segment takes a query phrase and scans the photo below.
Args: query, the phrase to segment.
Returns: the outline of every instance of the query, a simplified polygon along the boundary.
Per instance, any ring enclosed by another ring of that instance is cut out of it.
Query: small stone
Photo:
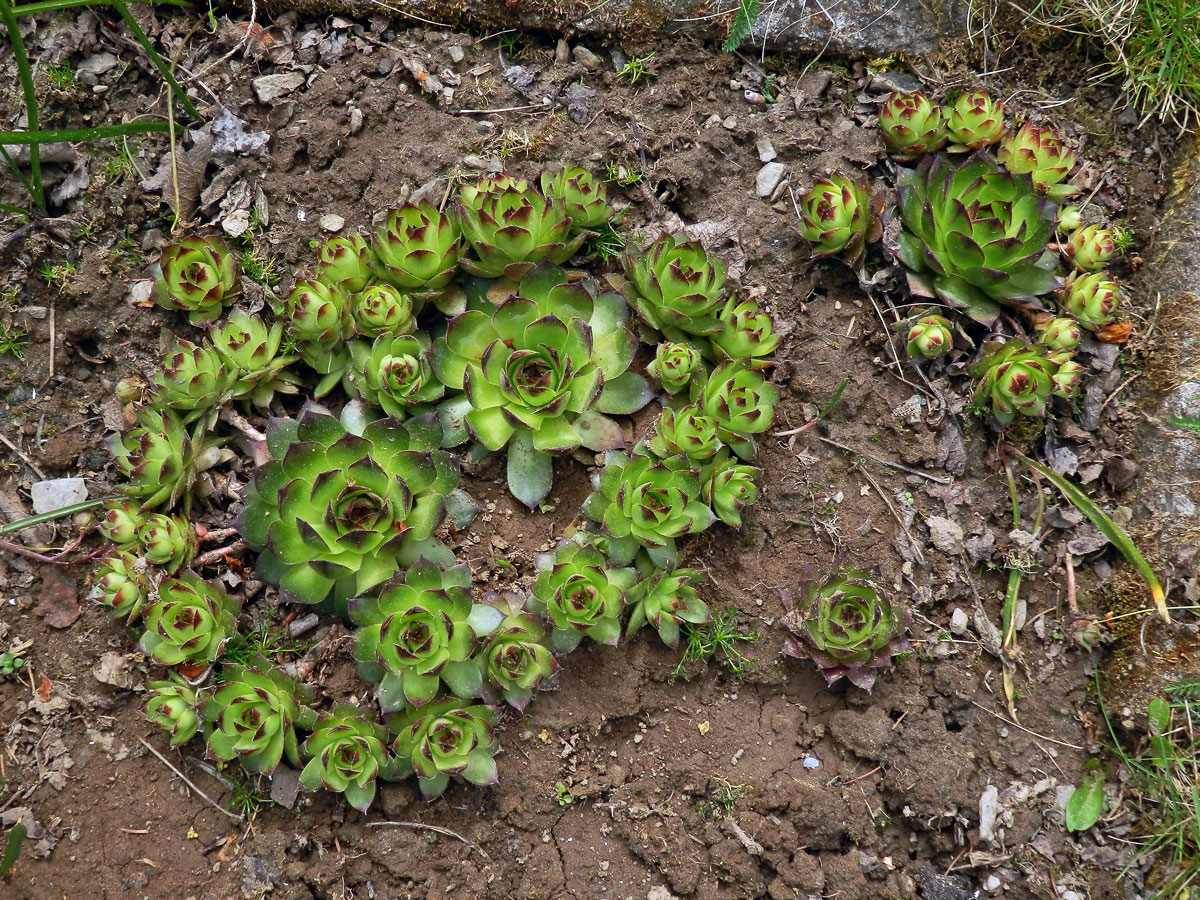
[[[806,756],[803,760],[802,764],[805,769],[812,770],[818,768],[820,765],[820,760],[812,756]]]
[[[599,69],[602,63],[601,59],[595,54],[582,45],[576,45],[572,50],[572,55],[577,63],[581,64],[584,68],[590,71],[595,71]]]
[[[569,44],[565,38],[561,38],[557,43],[555,51],[555,63],[558,65],[566,65],[570,60],[571,56]]]
[[[950,629],[953,634],[963,636],[967,631],[969,624],[969,618],[966,612],[960,608],[955,608],[952,614],[950,622]]]
[[[324,230],[333,233],[340,231],[345,226],[345,218],[336,214],[328,213],[321,216],[319,220],[320,227]]]
[[[89,495],[83,478],[58,478],[34,483],[31,489],[32,506],[35,514],[48,513],[87,500]]]
[[[1001,879],[997,876],[993,874],[988,876],[985,880],[983,886],[984,890],[988,893],[993,893],[999,890],[1002,885]]]
[[[48,307],[40,305],[29,305],[16,310],[17,313],[38,320],[43,320],[47,318],[48,314]]]
[[[224,232],[231,237],[239,237],[244,234],[249,229],[251,220],[248,210],[241,209],[233,211],[223,219],[221,224]]]
[[[646,896],[646,900],[678,900],[667,887],[659,885],[651,888]]]
[[[768,138],[763,137],[758,139],[756,143],[756,149],[761,162],[766,163],[773,161],[777,155],[772,143]]]
[[[930,539],[936,548],[950,555],[957,555],[963,551],[964,534],[960,525],[949,518],[935,516],[925,519],[930,532]]]
[[[737,128],[737,121],[735,116],[727,116],[722,122],[722,126],[727,130],[733,130]]]
[[[319,623],[319,617],[316,613],[312,613],[294,620],[288,625],[288,632],[290,637],[296,638],[302,636],[315,629]]]
[[[273,74],[266,75],[253,79],[252,86],[256,97],[261,104],[270,104],[277,99],[290,93],[302,85],[305,79],[304,74],[297,72]]]
[[[981,842],[988,844],[996,844],[996,825],[1000,810],[998,797],[999,793],[998,788],[992,785],[988,785],[981,794],[979,805],[979,837]]]
[[[461,63],[465,57],[465,51],[461,45],[451,45],[448,49],[448,54],[452,62],[455,64]]]
[[[117,66],[119,61],[114,54],[104,51],[90,56],[83,60],[75,69],[75,81],[85,85],[94,86],[98,84],[99,78]]]
[[[287,766],[279,766],[271,776],[270,799],[287,808],[293,808],[300,787],[299,780],[300,772]]]
[[[873,93],[880,93],[897,91],[902,92],[910,92],[922,90],[924,86],[918,79],[908,73],[900,72],[884,72],[873,76],[867,88]]]
[[[786,174],[786,168],[784,164],[777,162],[769,162],[761,168],[756,177],[756,193],[758,197],[765,198],[770,197],[783,180]]]

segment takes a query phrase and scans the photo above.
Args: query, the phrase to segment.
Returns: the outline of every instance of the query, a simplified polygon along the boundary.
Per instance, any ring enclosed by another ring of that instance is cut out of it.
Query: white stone
[[[756,143],[756,148],[760,161],[764,163],[770,162],[776,159],[777,154],[770,140],[765,137],[761,137]]]
[[[950,622],[950,629],[953,634],[961,636],[966,633],[969,625],[969,618],[966,612],[960,608],[954,608]]]
[[[51,512],[87,500],[88,493],[84,480],[80,478],[61,478],[33,483],[31,493],[34,513],[39,514]]]
[[[770,197],[786,175],[786,166],[779,162],[769,162],[759,170],[756,179],[756,195],[763,198]]]
[[[336,214],[325,214],[320,217],[319,224],[322,229],[329,232],[338,232],[345,226],[345,218]]]
[[[926,519],[926,523],[930,531],[930,539],[936,548],[950,555],[957,555],[962,552],[963,548],[964,533],[960,525],[951,519],[933,516]]]
[[[260,103],[269,104],[280,97],[290,93],[302,85],[305,79],[304,74],[297,72],[264,75],[254,79],[252,85],[256,97]]]
[[[989,844],[996,844],[996,825],[1000,809],[998,797],[999,793],[998,788],[989,784],[984,790],[979,801],[979,837],[981,842]]]

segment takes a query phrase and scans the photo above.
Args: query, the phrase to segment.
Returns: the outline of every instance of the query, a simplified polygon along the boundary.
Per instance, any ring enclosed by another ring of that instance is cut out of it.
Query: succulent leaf
[[[365,813],[375,796],[377,778],[389,769],[384,730],[368,712],[350,704],[338,704],[331,712],[317,719],[312,732],[300,747],[301,756],[306,762],[298,779],[303,790],[314,791],[322,788],[337,793],[343,793],[353,806]]]
[[[262,660],[258,667],[232,666],[226,667],[219,682],[202,709],[203,720],[213,729],[208,734],[207,755],[213,759],[229,761],[236,759],[250,772],[272,773],[285,756],[291,766],[300,767],[300,756],[295,727],[311,724],[312,713],[301,705],[308,701],[310,693],[289,676]]]
[[[217,660],[228,640],[237,633],[235,620],[236,604],[223,589],[206,582],[190,572],[164,581],[158,587],[158,601],[145,609],[144,616],[146,630],[141,639],[141,649],[161,665],[178,665],[184,663],[207,665]]]

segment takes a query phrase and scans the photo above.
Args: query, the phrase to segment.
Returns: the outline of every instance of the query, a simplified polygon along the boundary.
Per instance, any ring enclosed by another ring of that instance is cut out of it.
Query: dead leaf
[[[1098,330],[1095,334],[1098,341],[1102,343],[1115,344],[1119,344],[1127,342],[1130,338],[1132,333],[1132,325],[1129,323],[1122,322],[1109,324]]]
[[[56,566],[45,566],[42,570],[42,591],[35,613],[43,618],[51,628],[62,629],[69,627],[79,618],[80,614],[77,585]]]
[[[42,674],[38,685],[37,692],[42,702],[49,702],[51,695],[51,680],[44,674]]]

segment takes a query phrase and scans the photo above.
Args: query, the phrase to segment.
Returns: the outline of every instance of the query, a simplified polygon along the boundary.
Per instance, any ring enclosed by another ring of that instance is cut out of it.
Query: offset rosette
[[[679,640],[681,623],[699,624],[709,621],[710,612],[694,587],[705,576],[693,569],[677,569],[672,571],[656,571],[636,583],[628,592],[628,601],[631,612],[625,634],[632,636],[647,623],[654,627],[665,644],[675,648]]]
[[[199,712],[199,703],[195,691],[185,684],[173,681],[148,682],[147,688],[151,693],[145,708],[146,718],[171,734],[170,745],[177,747],[183,745],[196,734],[201,723]]]
[[[741,514],[743,509],[756,501],[758,496],[757,481],[763,470],[741,463],[726,452],[722,452],[716,459],[702,469],[700,477],[703,498],[721,521],[734,528],[740,528],[742,523]]]
[[[297,391],[295,378],[282,371],[297,359],[296,355],[279,356],[283,327],[279,321],[269,327],[259,316],[252,316],[241,310],[235,310],[223,324],[211,327],[210,336],[214,350],[234,378],[230,390],[233,398],[246,398],[256,405],[263,407],[268,405],[276,392],[294,395]]]
[[[1000,142],[1006,133],[1003,118],[1004,100],[995,100],[985,93],[979,91],[960,94],[950,111],[947,123],[947,129],[951,141],[950,152],[974,151]]]
[[[906,351],[909,357],[914,359],[918,358],[933,359],[946,354],[952,346],[953,336],[949,320],[937,314],[928,313],[920,316],[908,326],[906,337]]]
[[[349,293],[361,292],[368,284],[372,276],[373,253],[365,240],[358,233],[347,236],[335,236],[328,239],[318,250],[317,278],[330,286],[337,286]]]
[[[353,377],[354,387],[365,400],[383,409],[387,415],[400,419],[426,412],[445,394],[445,387],[436,377],[432,365],[429,339],[424,333],[396,336],[388,334],[381,335],[371,344],[356,342],[350,346],[356,371]]]
[[[719,317],[723,329],[710,337],[712,345],[724,359],[748,359],[768,356],[775,351],[782,339],[781,335],[774,333],[772,319],[768,314],[761,312],[759,306],[751,299],[739,301],[732,297],[726,303]]]
[[[813,257],[826,257],[841,253],[851,267],[856,268],[862,264],[867,243],[878,239],[882,233],[882,224],[878,214],[882,208],[882,198],[873,199],[866,176],[850,177],[838,171],[829,176],[815,181],[812,190],[800,198],[800,234],[811,244]]]
[[[410,296],[402,293],[389,284],[376,284],[368,287],[354,295],[351,300],[351,311],[358,333],[370,339],[385,334],[393,336],[410,333],[416,328],[413,300]]]
[[[102,560],[94,575],[93,587],[89,597],[110,608],[113,615],[132,621],[139,613],[149,597],[152,587],[146,560],[140,560],[134,553],[124,552]]]
[[[810,571],[795,593],[783,591],[783,600],[787,611],[782,621],[792,635],[785,640],[784,651],[789,656],[812,659],[830,686],[843,677],[864,690],[872,690],[879,670],[891,664],[893,656],[912,649],[906,636],[912,620],[908,612],[889,598],[876,574],[851,569],[817,580]]]
[[[562,200],[573,231],[591,231],[605,224],[612,218],[613,212],[607,201],[605,183],[594,178],[591,173],[580,167],[570,167],[556,173],[544,172],[540,180],[542,192],[547,198]]]
[[[982,359],[967,370],[978,379],[973,398],[976,406],[982,408],[990,405],[998,421],[1004,424],[1010,423],[1018,412],[1031,416],[1041,416],[1055,389],[1054,379],[1065,356],[1048,351],[1045,347],[1032,346],[1019,338],[1005,343],[992,343],[984,346]]]
[[[1075,153],[1065,146],[1057,133],[1049,128],[1041,128],[1027,122],[1015,133],[1006,136],[998,153],[999,161],[1011,172],[1029,174],[1038,190],[1052,200],[1058,201],[1078,193],[1079,189],[1072,184],[1062,183],[1075,165]]]
[[[703,414],[697,406],[693,405],[677,410],[665,407],[655,425],[655,434],[645,443],[650,452],[663,459],[682,453],[692,461],[710,460],[722,446],[718,431],[717,418]]]
[[[1075,350],[1079,345],[1082,339],[1081,323],[1074,318],[1066,317],[1059,317],[1051,320],[1039,328],[1038,341],[1050,350]]]
[[[948,137],[944,113],[941,107],[934,103],[921,91],[903,92],[896,91],[889,95],[880,108],[879,117],[879,129],[885,145],[893,157],[900,161],[909,161],[922,154],[939,150],[945,145]]]
[[[208,735],[207,754],[210,758],[227,761],[237,760],[250,772],[272,773],[285,756],[290,765],[299,768],[301,763],[295,728],[310,726],[314,715],[301,704],[308,701],[308,692],[280,670],[261,659],[259,667],[229,666],[202,709],[203,720],[213,729]]]
[[[457,224],[451,216],[441,213],[426,200],[418,204],[409,204],[390,211],[376,237],[374,271],[377,276],[403,291],[439,292],[448,285],[456,270],[460,251],[460,238]]]
[[[199,346],[187,340],[180,340],[173,349],[167,352],[160,361],[160,370],[155,374],[154,405],[179,411],[185,424],[199,417],[212,408],[222,405],[231,395],[235,374],[224,365],[221,358],[211,346]]]
[[[191,467],[192,443],[183,424],[175,413],[140,406],[136,408],[137,424],[132,429],[110,438],[109,449],[118,470],[127,481],[120,487],[126,494],[140,499],[142,509],[152,508],[165,503],[173,504],[190,486],[194,473]]]
[[[1119,284],[1106,273],[1101,271],[1073,277],[1059,299],[1065,311],[1074,316],[1078,320],[1078,324],[1091,331],[1096,331],[1113,322],[1120,304],[1121,289]]]
[[[314,791],[322,788],[337,793],[343,793],[350,804],[365,813],[375,796],[377,779],[389,766],[384,729],[366,712],[351,704],[338,704],[331,712],[318,718],[311,733],[300,748],[301,755],[307,761],[298,780],[303,790]]]
[[[198,539],[195,529],[187,519],[161,514],[154,514],[147,517],[138,529],[137,536],[142,553],[148,563],[163,567],[171,574],[190,564],[198,547]]]
[[[319,603],[328,597],[337,602],[362,595],[423,555],[443,559],[450,554],[431,536],[445,515],[444,497],[458,485],[458,471],[447,453],[437,449],[442,431],[433,415],[415,417],[404,423],[385,418],[366,425],[352,417],[350,405],[342,415],[352,428],[320,409],[308,408],[298,421],[278,421],[267,436],[273,460],[260,469],[246,493],[246,505],[238,524],[245,540],[259,550],[259,573],[303,603]]]
[[[620,615],[624,606],[624,592],[633,585],[637,573],[631,568],[608,568],[606,555],[595,548],[568,541],[560,544],[553,554],[544,554],[538,561],[540,572],[534,584],[530,610],[549,619],[553,627],[552,641],[557,652],[567,652],[576,648],[585,634],[600,643],[615,644],[620,636]]]
[[[626,287],[627,299],[646,323],[674,341],[683,341],[685,334],[708,335],[718,332],[722,326],[715,313],[723,298],[726,270],[722,261],[710,258],[698,241],[684,242],[668,236],[652,246],[648,251],[630,250],[623,254],[622,261],[629,283]]]
[[[485,696],[490,700],[498,700],[497,693],[508,703],[519,710],[523,710],[539,687],[559,670],[559,666],[546,644],[546,631],[541,620],[536,616],[526,612],[515,612],[506,616],[480,652],[484,680]]]
[[[158,602],[146,608],[144,615],[146,630],[141,639],[141,649],[162,665],[178,665],[184,663],[207,665],[216,661],[228,640],[237,633],[235,618],[237,604],[221,589],[190,573],[162,581],[158,589]]]
[[[1077,269],[1082,272],[1097,272],[1118,253],[1116,237],[1112,231],[1099,225],[1081,225],[1072,231],[1064,248],[1066,254]]]
[[[711,373],[706,382],[693,382],[692,396],[702,413],[716,421],[718,437],[743,459],[752,458],[755,452],[753,436],[765,432],[774,421],[774,409],[779,397],[778,388],[768,382],[760,369],[750,361],[737,360],[724,363]]]
[[[647,367],[647,373],[651,379],[657,381],[665,392],[672,395],[683,392],[695,376],[703,376],[705,372],[702,356],[698,350],[690,344],[663,341],[657,344],[655,359]]]
[[[155,299],[164,308],[188,312],[190,323],[197,325],[207,324],[219,317],[225,305],[234,301],[240,295],[241,289],[237,260],[220,238],[207,238],[192,236],[163,248],[159,263],[161,274],[154,286]]]
[[[490,706],[473,705],[455,698],[448,698],[398,715],[389,720],[389,730],[398,735],[392,746],[396,757],[391,774],[398,778],[415,773],[423,796],[430,800],[442,794],[448,785],[451,776],[459,775],[472,784],[487,785],[497,783],[497,768],[493,756],[498,748],[494,733],[496,714]]]

